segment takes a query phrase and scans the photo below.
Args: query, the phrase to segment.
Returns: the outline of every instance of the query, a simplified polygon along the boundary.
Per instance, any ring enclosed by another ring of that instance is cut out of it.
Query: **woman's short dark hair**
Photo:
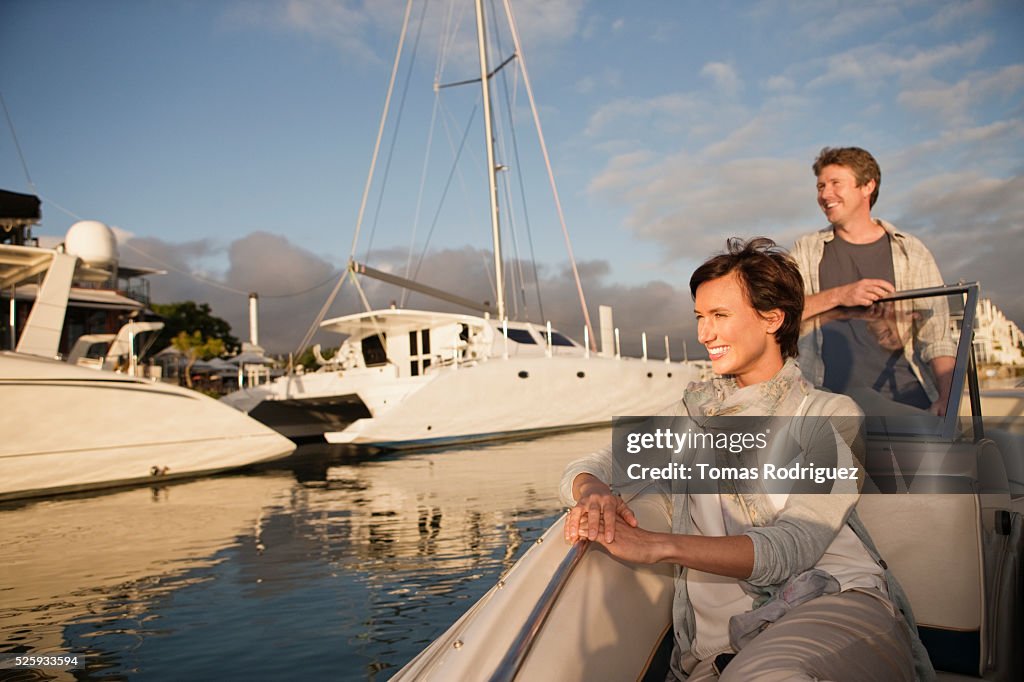
[[[775,334],[784,358],[797,357],[798,353],[797,347],[804,304],[804,283],[796,263],[783,248],[767,237],[756,237],[747,241],[734,237],[727,240],[727,252],[711,257],[696,269],[690,279],[691,295],[695,298],[698,287],[705,282],[723,277],[735,271],[743,286],[746,297],[754,309],[763,314],[775,309],[781,310],[784,314],[784,321]]]

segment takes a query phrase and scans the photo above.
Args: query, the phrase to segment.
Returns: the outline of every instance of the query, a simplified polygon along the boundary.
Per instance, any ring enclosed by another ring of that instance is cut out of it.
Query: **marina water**
[[[302,446],[293,458],[258,470],[167,485],[1,506],[0,653],[84,653],[85,669],[71,672],[0,670],[0,679],[161,680],[234,678],[253,680],[301,679],[386,680],[450,625],[509,568],[561,512],[556,486],[567,461],[608,444],[610,431],[601,429],[523,441],[370,458],[321,444]]]

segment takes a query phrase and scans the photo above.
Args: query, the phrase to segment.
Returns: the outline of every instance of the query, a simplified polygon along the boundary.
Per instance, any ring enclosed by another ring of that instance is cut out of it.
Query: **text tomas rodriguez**
[[[626,472],[628,477],[633,480],[760,480],[808,480],[820,484],[828,481],[857,480],[859,469],[855,467],[817,467],[813,463],[805,464],[796,463],[784,466],[767,463],[757,467],[730,467],[701,463],[690,466],[679,463],[671,463],[658,467],[644,466],[634,462],[628,466]]]

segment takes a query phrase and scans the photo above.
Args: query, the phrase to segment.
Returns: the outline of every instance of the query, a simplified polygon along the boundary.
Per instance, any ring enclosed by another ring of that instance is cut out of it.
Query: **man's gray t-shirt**
[[[872,388],[888,398],[926,409],[930,406],[930,401],[913,372],[902,350],[888,350],[881,347],[864,319],[832,320],[822,326],[823,341],[822,353],[825,369],[823,385],[834,392],[842,393],[853,387],[865,387]],[[894,284],[895,278],[890,237],[886,234],[876,241],[866,244],[849,243],[838,236],[825,244],[819,267],[820,290],[825,290],[867,278],[885,280]]]

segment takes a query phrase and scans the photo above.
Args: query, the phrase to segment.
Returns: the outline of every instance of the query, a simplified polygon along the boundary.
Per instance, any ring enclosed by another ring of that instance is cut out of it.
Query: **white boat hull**
[[[406,380],[418,383],[403,392],[383,387],[360,391],[374,417],[357,421],[341,431],[324,433],[326,441],[397,449],[441,445],[453,442],[496,439],[516,435],[580,428],[609,423],[615,416],[653,414],[679,399],[688,383],[700,379],[700,370],[693,365],[652,361],[557,356],[507,359],[494,358],[470,367],[446,368],[431,376]],[[387,405],[395,393],[404,393],[401,400]],[[373,391],[382,391],[386,398]]]
[[[638,680],[643,677],[671,625],[671,610],[674,591],[672,567],[665,565],[635,567],[613,558],[597,544],[587,550],[552,606],[542,627],[546,636],[537,637],[513,679],[522,680]],[[564,516],[555,523],[505,576],[450,628],[393,677],[394,681],[512,679],[506,675],[510,652],[514,657],[520,632],[564,560],[570,547],[563,539]],[[644,528],[666,531],[671,524],[662,506],[637,500],[633,507]]]
[[[0,500],[155,481],[226,470],[288,455],[295,444],[260,423],[197,392],[174,386],[15,353],[0,353],[0,381],[6,406],[0,414]]]

